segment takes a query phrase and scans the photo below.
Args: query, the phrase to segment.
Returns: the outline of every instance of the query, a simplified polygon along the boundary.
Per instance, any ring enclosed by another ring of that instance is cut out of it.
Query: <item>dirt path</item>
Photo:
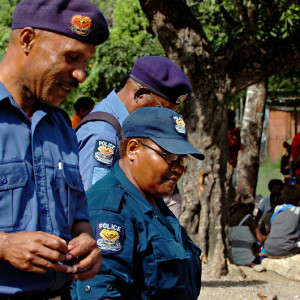
[[[206,265],[203,265],[202,287],[199,300],[229,300],[233,299],[238,300],[257,300],[261,299],[266,300],[300,300],[300,282],[290,280],[270,271],[266,271],[261,273],[256,272],[252,269],[247,267],[239,267],[232,266],[229,273],[226,277],[216,280],[211,278],[207,270]]]

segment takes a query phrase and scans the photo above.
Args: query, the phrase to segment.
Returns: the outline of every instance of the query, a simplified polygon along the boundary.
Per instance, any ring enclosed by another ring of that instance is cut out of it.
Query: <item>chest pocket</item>
[[[55,209],[56,219],[59,225],[61,230],[66,233],[69,233],[71,229],[75,215],[77,200],[81,193],[85,192],[84,191],[78,166],[74,165],[67,164],[62,162],[60,169],[55,169],[55,187],[54,187],[56,198],[55,205]]]
[[[28,179],[28,172],[24,161],[14,161],[12,162],[1,162],[0,165],[0,227],[2,231],[10,232],[11,231],[24,230],[29,221],[31,217],[30,201],[31,195],[29,186],[26,186]]]
[[[190,269],[192,260],[188,252],[187,253],[181,244],[172,239],[165,239],[159,236],[154,236],[151,241],[153,254],[148,257],[144,260],[145,283],[147,291],[146,293],[152,299],[191,299],[191,291],[189,291],[190,281]],[[172,294],[172,298],[164,298],[165,292],[168,297]]]

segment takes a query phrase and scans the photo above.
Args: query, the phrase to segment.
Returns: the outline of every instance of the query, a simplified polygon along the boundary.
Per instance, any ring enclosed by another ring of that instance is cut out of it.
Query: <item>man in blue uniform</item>
[[[105,41],[109,34],[106,20],[96,6],[87,0],[22,0],[15,9],[13,16],[12,31],[7,52],[0,64],[0,244],[0,299],[48,299],[60,297],[67,300],[69,287],[73,279],[86,280],[93,277],[99,269],[102,261],[101,252],[94,241],[89,219],[85,194],[79,172],[77,139],[67,114],[57,106],[86,78],[85,63],[95,52],[95,46]]]
[[[180,103],[184,100],[191,94],[192,90],[191,84],[181,69],[174,63],[167,58],[156,56],[146,56],[138,59],[135,64],[124,87],[118,92],[113,91],[95,107],[92,113],[100,111],[112,114],[121,124],[128,115],[137,109],[142,107],[161,106],[174,110],[178,109]],[[112,125],[103,121],[94,121],[85,124],[77,130],[77,135],[79,146],[79,158],[80,172],[82,177],[85,190],[87,190],[98,180],[108,173],[118,159],[119,136]]]
[[[167,300],[197,300],[201,285],[201,262],[199,258],[201,251],[188,236],[186,232],[161,198],[168,195],[172,194],[177,183],[184,171],[188,155],[203,160],[204,155],[187,142],[185,123],[180,115],[169,109],[158,107],[147,107],[138,109],[128,116],[123,123],[123,138],[120,142],[120,159],[108,174],[100,180],[87,191],[87,196],[92,225],[97,243],[103,254],[103,263],[99,272],[93,279],[85,282],[77,282],[77,294],[79,299],[90,299]]]

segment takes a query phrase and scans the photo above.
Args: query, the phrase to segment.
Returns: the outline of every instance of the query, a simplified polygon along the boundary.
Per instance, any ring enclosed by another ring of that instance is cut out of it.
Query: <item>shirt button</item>
[[[86,286],[85,287],[85,292],[88,293],[91,291],[91,287],[88,285]]]
[[[1,184],[7,184],[8,182],[6,178],[4,176],[1,180]]]
[[[46,208],[43,206],[41,210],[42,214],[46,214],[47,212]]]
[[[42,169],[39,165],[37,168],[37,171],[39,174],[42,173]]]
[[[109,291],[109,292],[113,290],[114,289],[112,285],[108,285],[107,287],[107,291]]]

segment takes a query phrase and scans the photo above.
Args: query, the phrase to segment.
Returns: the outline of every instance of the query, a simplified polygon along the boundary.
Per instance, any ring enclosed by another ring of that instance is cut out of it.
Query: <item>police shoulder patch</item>
[[[98,222],[97,224],[96,222],[95,235],[98,247],[100,248],[102,252],[107,253],[119,253],[123,250],[125,238],[125,228],[116,223],[110,222]]]
[[[95,160],[101,164],[99,165],[106,166],[112,166],[114,161],[114,159],[116,152],[116,145],[108,141],[104,140],[96,140],[94,151],[94,153],[93,155]]]

